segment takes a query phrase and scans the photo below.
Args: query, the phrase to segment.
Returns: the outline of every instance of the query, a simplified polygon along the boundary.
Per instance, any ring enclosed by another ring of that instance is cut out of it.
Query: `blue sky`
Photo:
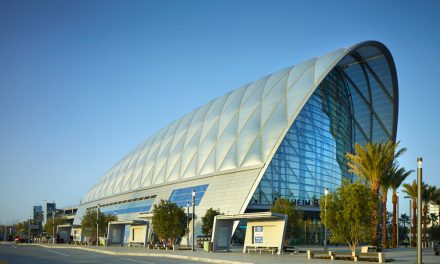
[[[45,200],[56,201],[59,206],[78,204],[83,194],[113,165],[139,143],[168,123],[212,99],[253,80],[288,66],[341,47],[347,47],[364,40],[379,40],[391,50],[396,63],[400,89],[400,100],[398,138],[408,151],[400,163],[408,169],[416,169],[416,156],[423,156],[425,181],[440,186],[439,149],[439,78],[440,2],[436,1],[179,1],[17,1],[2,0],[0,7],[0,223],[27,218],[31,213],[31,206]],[[402,202],[401,211],[407,211],[407,202]]]

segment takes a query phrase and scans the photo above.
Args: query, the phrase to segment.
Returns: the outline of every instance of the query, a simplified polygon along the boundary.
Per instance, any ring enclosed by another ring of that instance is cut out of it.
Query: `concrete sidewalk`
[[[106,247],[86,246],[79,246],[60,244],[29,244],[29,246],[39,246],[48,248],[71,249],[85,250],[103,254],[127,256],[164,257],[169,258],[184,259],[206,263],[227,263],[236,264],[241,263],[248,264],[252,263],[259,264],[266,264],[270,263],[277,264],[295,263],[302,264],[306,263],[315,264],[331,264],[335,261],[337,264],[348,263],[354,263],[351,261],[345,261],[339,260],[333,261],[322,259],[307,260],[307,254],[302,253],[295,255],[286,254],[278,255],[272,255],[268,253],[259,254],[257,253],[243,254],[237,247],[231,252],[222,252],[208,253],[199,248],[195,251],[178,250],[174,251],[170,250],[161,250],[141,248],[136,248],[113,246]],[[391,250],[389,249],[385,251],[386,259],[392,259],[400,264],[413,264],[416,259],[416,249],[412,248],[401,248]],[[431,248],[423,250],[423,262],[426,264],[440,263],[440,256],[435,256]],[[307,249],[316,250],[322,250],[322,247],[310,246],[299,246],[298,249],[302,251]],[[336,251],[349,251],[347,247],[343,246],[337,247],[329,247],[329,250]],[[18,244],[22,246],[27,244]]]

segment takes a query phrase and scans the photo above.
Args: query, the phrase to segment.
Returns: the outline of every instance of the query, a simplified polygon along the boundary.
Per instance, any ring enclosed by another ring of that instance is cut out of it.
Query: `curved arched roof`
[[[305,61],[295,66],[289,67],[245,85],[211,101],[173,122],[150,137],[131,152],[106,173],[100,180],[82,199],[82,204],[103,198],[152,186],[185,179],[220,173],[250,166],[264,166],[268,161],[307,100],[327,74],[337,65],[343,68],[380,56],[384,58],[387,64],[386,73],[377,73],[381,68],[371,70],[374,74],[390,76],[389,84],[386,78],[379,82],[385,92],[390,92],[392,100],[391,120],[385,108],[384,115],[386,121],[382,121],[378,113],[375,119],[372,113],[368,118],[359,116],[362,124],[379,120],[384,133],[395,139],[397,123],[397,80],[393,60],[387,48],[379,42],[369,41],[355,45],[351,48],[339,49],[319,57]],[[366,77],[366,96],[360,96],[371,110],[373,106],[374,95],[371,91],[369,81]],[[372,126],[358,126],[368,141],[372,138]],[[357,103],[353,98],[354,109]],[[362,85],[356,85],[362,90]]]

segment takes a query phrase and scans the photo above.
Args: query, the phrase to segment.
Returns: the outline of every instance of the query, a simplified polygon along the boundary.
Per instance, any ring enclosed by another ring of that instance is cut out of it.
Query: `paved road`
[[[31,263],[35,264],[44,263],[94,263],[117,264],[123,263],[138,264],[170,264],[174,263],[179,264],[183,264],[202,263],[187,260],[153,257],[116,256],[112,255],[108,255],[91,252],[75,249],[52,249],[35,246],[17,246],[13,244],[0,244],[0,263],[16,264],[22,264]]]
[[[28,245],[18,246],[14,244],[0,244],[0,264],[4,259],[8,263],[91,263],[100,263],[109,264],[120,263],[139,264],[184,263],[202,263],[183,259],[177,259],[160,257],[109,255],[77,249],[67,248],[49,248]],[[230,252],[206,253],[200,250],[195,252],[182,251],[175,251],[163,252],[153,251],[150,253],[165,253],[171,255],[189,256],[194,257],[216,259],[220,261],[239,261],[247,263],[264,264],[285,264],[289,263],[298,264],[353,264],[353,261],[342,261],[344,260],[333,261],[322,259],[307,260],[306,254],[290,255],[286,254],[282,255],[261,254],[243,254],[240,252]],[[387,249],[385,253],[387,259],[392,258],[396,264],[414,264],[416,260],[416,249],[412,248],[401,248],[397,249]],[[146,253],[146,248],[108,247],[104,247],[99,250],[104,250],[119,254],[130,253]],[[431,248],[423,250],[423,260],[424,264],[440,264],[440,256],[435,256]],[[331,247],[331,251],[348,251],[347,247]],[[313,250],[322,250],[322,247],[309,247]],[[370,262],[361,262],[364,263],[372,263]]]

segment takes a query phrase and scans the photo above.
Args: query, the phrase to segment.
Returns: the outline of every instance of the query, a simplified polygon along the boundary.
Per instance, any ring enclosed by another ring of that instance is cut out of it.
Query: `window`
[[[204,185],[202,185],[184,188],[178,189],[173,190],[172,194],[170,196],[169,201],[176,203],[179,207],[186,207],[187,203],[192,204],[192,192],[194,189],[196,194],[195,199],[195,205],[198,206],[204,194],[208,187],[208,184]]]

